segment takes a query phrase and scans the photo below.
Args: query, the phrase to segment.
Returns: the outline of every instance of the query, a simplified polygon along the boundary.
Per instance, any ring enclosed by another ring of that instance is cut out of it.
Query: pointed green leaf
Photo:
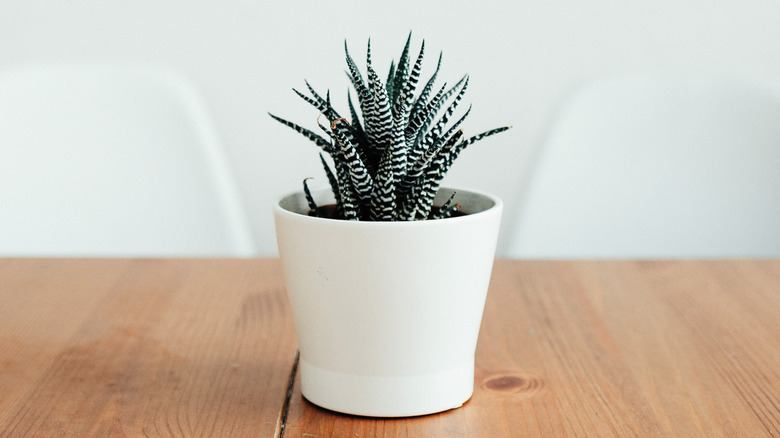
[[[348,165],[350,177],[354,191],[358,198],[362,200],[366,200],[370,198],[373,185],[372,178],[362,159],[360,157],[356,148],[356,143],[350,129],[346,119],[337,119],[332,123],[331,128],[341,148],[341,156]]]
[[[314,200],[311,192],[309,188],[307,183],[310,178],[303,179],[303,188],[306,199],[310,210],[309,216],[319,217],[319,210]]]
[[[453,94],[459,90],[464,91],[465,89],[464,85],[468,82],[468,77],[466,74],[463,78],[445,93],[442,96],[435,107],[430,111],[429,115],[425,120],[422,127],[420,129],[420,133],[426,133],[434,120],[436,115],[444,104]],[[417,136],[418,141],[422,139],[420,135]]]
[[[435,115],[434,110],[438,106],[447,84],[444,84],[437,94],[429,101],[424,110],[418,112],[414,119],[411,119],[405,131],[405,137],[409,148],[408,157],[408,162],[415,163],[424,152],[417,139],[421,137],[423,133],[421,129],[427,119]]]
[[[363,128],[359,117],[356,111],[351,98],[351,93],[347,92],[348,100],[348,106],[350,111],[351,123],[353,134],[359,146],[359,149],[366,151],[370,151],[370,146],[365,132]],[[376,167],[379,165],[372,160],[371,163],[366,163],[368,167]]]
[[[460,204],[454,204],[453,206],[453,201],[458,191],[453,191],[453,192],[444,204],[435,211],[433,213],[430,217],[430,219],[442,219],[450,217],[456,212],[460,210]]]
[[[390,70],[386,82],[386,90],[390,100],[392,103],[394,91],[393,87],[394,83],[393,81],[395,76],[395,66],[394,61],[391,61]]]
[[[313,132],[294,123],[293,123],[269,113],[270,116],[275,120],[291,128],[316,144],[324,150],[329,153],[333,152],[335,149],[332,144],[318,135]]]
[[[416,119],[417,113],[425,108],[427,104],[427,100],[432,90],[432,88],[438,75],[441,66],[442,58],[442,53],[440,53],[436,69],[432,76],[429,79],[420,94],[416,99],[410,114],[410,119]]]
[[[319,156],[327,177],[330,186],[335,198],[337,202],[336,217],[339,218],[343,217],[343,212],[341,208],[341,203],[337,201],[341,199],[341,197],[339,184],[337,179],[327,162],[323,154],[320,152]]]
[[[371,196],[370,207],[370,219],[376,221],[390,221],[395,218],[396,202],[394,179],[392,165],[392,152],[388,149],[384,154],[381,161]]]
[[[396,120],[400,120],[404,127],[407,125],[411,112],[415,89],[419,80],[424,54],[424,49],[425,45],[423,40],[420,51],[411,72],[406,81],[402,84],[402,88],[393,108],[393,113]]]
[[[369,65],[368,70],[369,85],[374,97],[374,107],[370,113],[371,117],[367,120],[365,120],[367,131],[372,133],[375,146],[381,149],[387,148],[392,138],[393,119],[388,96],[385,88],[375,71]]]
[[[392,82],[391,88],[395,90],[393,95],[391,95],[391,103],[394,107],[396,101],[400,96],[401,93],[407,80],[409,65],[409,50],[411,39],[411,32],[410,32],[399,60],[395,75],[392,79],[388,79],[388,83]]]
[[[436,124],[425,136],[422,143],[419,147],[423,150],[427,150],[428,148],[433,146],[435,142],[439,137],[449,119],[456,109],[463,96],[464,95],[468,85],[468,80],[467,76],[465,82],[462,82],[462,87],[454,100],[449,106]]]
[[[336,176],[338,181],[339,193],[338,203],[342,212],[344,219],[349,220],[360,220],[360,204],[353,190],[347,162],[339,156],[334,162],[336,169]]]

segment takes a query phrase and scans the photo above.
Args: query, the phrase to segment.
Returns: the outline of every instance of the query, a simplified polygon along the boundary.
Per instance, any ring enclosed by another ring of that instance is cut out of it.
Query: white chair
[[[780,92],[776,86],[747,80],[695,76],[647,76],[606,79],[585,86],[571,96],[554,122],[526,192],[508,254],[517,258],[673,258],[780,257]]]
[[[252,256],[255,252],[242,207],[217,135],[198,95],[186,81],[169,70],[76,65],[40,67],[12,67],[0,71],[0,256],[96,256],[166,257],[187,256]]]

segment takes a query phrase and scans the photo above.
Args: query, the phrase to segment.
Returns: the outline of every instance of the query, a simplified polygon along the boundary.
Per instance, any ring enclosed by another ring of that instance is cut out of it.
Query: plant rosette
[[[356,415],[383,417],[419,416],[459,407],[472,396],[474,383],[475,350],[491,273],[503,204],[494,196],[474,191],[456,190],[464,215],[436,220],[383,222],[349,221],[309,216],[309,205],[303,192],[287,195],[274,208],[278,245],[299,344],[300,357],[301,393],[312,403],[331,410]],[[312,195],[320,206],[335,202],[331,191],[315,191]],[[438,205],[450,197],[454,190],[441,188],[435,198]]]

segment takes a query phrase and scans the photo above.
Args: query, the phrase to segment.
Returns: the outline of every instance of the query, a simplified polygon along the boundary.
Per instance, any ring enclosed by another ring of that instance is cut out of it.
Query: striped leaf
[[[337,119],[332,123],[331,128],[337,141],[341,148],[341,157],[347,164],[349,171],[350,178],[355,195],[361,200],[370,200],[373,184],[372,178],[365,165],[360,157],[356,148],[356,143],[346,119]]]
[[[326,108],[326,112],[324,114],[328,117],[329,121],[335,120],[337,118],[342,118],[340,117],[332,117],[336,114],[332,107],[330,96],[330,91],[328,90],[326,94],[325,104]]]
[[[330,142],[313,132],[294,123],[293,123],[269,113],[270,116],[275,120],[291,128],[316,144],[328,153],[332,153],[336,150],[334,146]]]
[[[362,125],[359,117],[356,111],[351,98],[351,94],[348,90],[347,97],[348,95],[348,105],[350,112],[352,131],[358,145],[358,149],[367,153],[368,157],[366,165],[370,170],[378,167],[378,159],[370,154],[368,154],[371,150],[368,139]]]
[[[363,80],[362,76],[356,64],[350,55],[348,50],[348,46],[346,40],[345,41],[344,45],[345,51],[346,59],[350,76],[355,87],[356,88],[365,88],[365,84]]]
[[[292,90],[300,97],[305,101],[314,107],[319,111],[324,114],[328,111],[327,107],[324,101],[320,102],[304,94],[293,88]]]
[[[419,79],[422,66],[422,62],[424,57],[424,49],[425,45],[423,40],[418,56],[412,69],[407,79],[404,84],[400,95],[393,106],[393,114],[395,118],[405,128],[408,123],[414,99],[414,93]]]
[[[394,91],[393,95],[391,95],[391,105],[395,106],[397,99],[399,99],[406,83],[409,72],[409,51],[411,39],[411,32],[410,32],[399,60],[395,75],[392,79],[388,79],[388,83],[393,82],[391,87]]]
[[[437,139],[413,165],[410,164],[408,173],[405,179],[399,184],[400,196],[406,196],[410,189],[422,175],[430,164],[434,156],[450,149],[463,137],[463,131],[458,129],[470,112],[471,106],[469,107],[462,117],[456,122],[452,126],[445,134]]]
[[[439,104],[447,84],[444,84],[437,94],[428,103],[425,109],[418,112],[414,119],[411,119],[405,131],[405,137],[408,141],[409,148],[408,155],[408,161],[412,163],[416,162],[425,151],[420,146],[420,142],[415,139],[419,138],[424,132],[421,129],[426,120]]]
[[[445,101],[449,99],[452,95],[456,93],[463,84],[469,80],[469,76],[468,75],[464,75],[457,83],[446,92],[442,100]]]
[[[441,134],[449,119],[456,109],[466,91],[468,83],[468,79],[467,78],[454,101],[449,106],[436,124],[426,135],[420,148],[426,150],[431,147]]]
[[[444,204],[436,211],[430,216],[430,219],[442,219],[450,217],[460,209],[460,204],[453,204],[453,200],[457,194],[457,191],[453,191],[453,192]]]
[[[415,119],[419,111],[423,110],[427,104],[427,100],[432,90],[434,84],[437,78],[441,65],[442,57],[443,53],[440,53],[436,69],[432,76],[429,79],[420,94],[416,99],[410,114],[410,120]]]
[[[512,128],[511,126],[503,127],[492,129],[471,137],[463,142],[465,143],[464,147],[474,143],[481,140],[485,138],[499,133],[504,132]]]
[[[415,209],[415,217],[417,220],[427,218],[430,213],[434,197],[440,186],[441,182],[457,157],[467,146],[486,137],[500,133],[510,129],[510,127],[503,127],[487,131],[464,140],[454,146],[442,148],[441,152],[431,163],[425,173],[423,182]]]
[[[319,134],[271,114],[274,119],[296,131],[323,149],[320,159],[337,202],[337,216],[351,220],[419,220],[448,217],[459,209],[452,197],[439,209],[432,213],[433,200],[444,176],[460,153],[469,145],[486,137],[505,131],[507,127],[490,130],[465,139],[460,126],[471,112],[471,106],[454,124],[449,122],[463,98],[469,82],[468,75],[448,89],[446,83],[432,96],[443,58],[440,53],[435,70],[416,97],[425,51],[424,40],[413,65],[410,57],[411,37],[409,33],[399,60],[392,62],[385,82],[381,81],[372,65],[371,40],[367,42],[365,79],[349,53],[346,41],[344,45],[348,76],[358,100],[354,103],[349,89],[347,95],[350,121],[342,118],[332,106],[329,92],[323,97],[306,81],[309,94],[293,91],[328,120],[328,125],[317,123],[324,134]],[[305,180],[304,187],[310,206],[314,203]],[[325,160],[324,152],[332,158],[332,166]]]
[[[344,135],[349,138],[350,142],[354,144],[359,157],[365,165],[370,174],[374,173],[376,166],[369,158],[367,149],[361,146],[359,138],[365,136],[358,122],[357,128],[351,125],[343,118],[339,117],[331,120],[331,126],[335,120],[343,120],[347,123],[339,125],[341,129],[345,129],[349,131]],[[329,91],[327,92],[326,103],[328,108],[332,108]],[[336,111],[331,110],[331,115],[337,115]]]
[[[445,134],[439,137],[434,145],[435,148],[447,141],[452,137],[459,128],[462,123],[463,123],[470,113],[472,107],[470,104],[469,107],[465,112],[449,129]]]
[[[310,216],[319,217],[319,210],[317,205],[314,200],[311,192],[309,188],[307,183],[310,178],[303,179],[303,188],[306,199],[310,210],[309,213]]]
[[[357,94],[360,107],[363,114],[363,120],[366,136],[371,147],[375,145],[373,135],[370,131],[369,126],[376,123],[370,120],[373,115],[373,109],[375,104],[373,94],[363,80],[362,76],[357,66],[349,54],[346,42],[345,40],[345,50],[347,63],[350,77]]]
[[[336,218],[343,218],[344,216],[342,209],[342,203],[338,201],[342,198],[341,197],[339,183],[337,178],[331,169],[322,153],[320,153],[319,156],[327,177],[330,186],[336,200],[337,200],[336,209]]]
[[[392,166],[393,157],[391,151],[387,150],[381,161],[371,196],[370,209],[370,220],[375,221],[390,221],[395,218],[396,202],[394,179],[394,174]]]
[[[333,159],[336,169],[336,176],[340,190],[337,202],[340,205],[344,220],[360,220],[360,203],[356,196],[352,186],[351,178],[349,172],[349,167],[346,161],[339,155]]]
[[[415,191],[416,187],[412,186],[410,193],[403,199],[399,198],[397,202],[399,206],[396,213],[396,220],[403,221],[410,221],[414,220],[415,216],[416,200],[417,194]]]
[[[409,124],[409,116],[414,93],[420,73],[421,66],[424,53],[424,41],[415,64],[398,97],[392,111],[394,119],[392,145],[394,152],[394,170],[396,181],[402,181],[408,171],[408,167],[411,161],[407,156],[409,153],[409,137],[406,136],[406,130]],[[409,40],[404,52],[408,55],[408,48]]]
[[[455,134],[450,136],[447,141],[436,147],[429,148],[411,168],[404,181],[400,184],[400,188],[404,193],[408,192],[409,188],[414,185],[426,170],[435,156],[443,152],[446,153],[459,142],[463,135],[463,131],[459,130]]]
[[[440,169],[443,167],[439,165],[435,165],[430,167],[423,178],[421,188],[419,193],[416,197],[415,210],[415,220],[424,220],[428,218],[431,212],[434,199],[437,191],[444,176],[444,172]]]
[[[374,107],[370,119],[365,121],[367,130],[373,134],[373,140],[379,149],[385,149],[392,139],[393,119],[388,95],[386,90],[378,76],[371,66],[367,66],[368,72],[369,86],[374,96]]]
[[[411,119],[409,119],[408,125],[406,128],[406,136],[411,139],[419,136],[421,132],[424,132],[423,127],[428,119],[435,117],[436,111],[441,104],[447,84],[445,82],[434,97],[429,100],[421,110],[417,111]]]
[[[307,87],[310,92],[312,97],[307,96],[295,89],[293,90],[296,94],[308,103],[319,110],[324,115],[328,118],[329,122],[340,117],[335,111],[330,103],[329,96],[327,100],[322,98],[313,88],[308,81],[305,81]]]
[[[419,145],[419,141],[423,141],[423,135],[419,135],[427,132],[439,111],[447,100],[456,92],[459,90],[463,91],[466,89],[460,87],[465,86],[468,80],[468,76],[466,75],[457,83],[445,93],[442,96],[435,107],[430,112],[425,120],[415,141],[415,147],[425,147]]]
[[[455,150],[464,142],[460,141],[463,135],[463,131],[459,131],[449,139],[430,161],[426,167],[423,173],[417,180],[415,184],[415,200],[413,209],[415,220],[422,220],[428,217],[431,211],[433,202],[435,195],[439,188],[441,182],[449,168],[448,163],[451,164],[450,158]]]
[[[471,137],[470,138],[459,143],[457,147],[453,148],[452,152],[449,154],[445,163],[444,172],[446,172],[453,163],[460,153],[468,146],[487,137],[509,130],[512,126],[503,127],[492,129]]]
[[[391,62],[389,73],[385,83],[386,85],[386,90],[390,101],[393,102],[394,89],[393,89],[395,73],[395,62]]]
[[[429,170],[434,166],[440,165],[434,162],[434,158],[438,156],[446,157],[441,161],[445,161],[451,150],[456,146],[463,136],[463,132],[461,129],[452,136],[438,149],[430,148],[424,156],[420,158],[413,168],[399,186],[399,190],[402,196],[406,199],[413,193],[422,193],[425,180],[424,175],[427,175]],[[416,205],[412,210],[416,209]]]
[[[366,57],[367,66],[370,66],[371,64],[371,42],[369,37],[367,44]]]
[[[402,138],[397,141],[392,141],[388,149],[392,158],[391,165],[395,181],[402,181],[407,172],[408,162],[406,145]],[[401,131],[401,135],[403,135]]]

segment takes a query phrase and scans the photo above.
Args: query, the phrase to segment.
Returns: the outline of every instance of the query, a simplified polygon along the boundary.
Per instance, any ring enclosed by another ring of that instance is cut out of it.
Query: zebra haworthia
[[[337,203],[335,213],[340,219],[379,221],[436,219],[450,216],[457,208],[456,200],[451,199],[440,209],[432,209],[433,200],[443,178],[457,157],[467,146],[486,137],[505,131],[510,127],[496,128],[465,139],[460,126],[470,112],[471,106],[453,123],[449,123],[465,93],[469,76],[465,76],[448,90],[445,83],[436,94],[432,93],[443,60],[440,53],[436,68],[420,92],[416,93],[421,74],[425,45],[423,40],[416,58],[410,54],[411,36],[410,32],[398,62],[392,62],[386,81],[382,82],[372,65],[370,39],[367,46],[365,78],[351,56],[345,43],[347,75],[356,94],[359,114],[348,91],[349,120],[341,117],[331,104],[329,91],[324,99],[306,80],[309,95],[293,89],[298,96],[326,117],[329,127],[316,122],[324,132],[324,136],[272,114],[272,118],[294,130],[319,146],[332,159],[334,171],[321,153],[321,161]],[[316,214],[318,210],[309,189],[307,178],[304,182],[304,192],[310,207]]]

